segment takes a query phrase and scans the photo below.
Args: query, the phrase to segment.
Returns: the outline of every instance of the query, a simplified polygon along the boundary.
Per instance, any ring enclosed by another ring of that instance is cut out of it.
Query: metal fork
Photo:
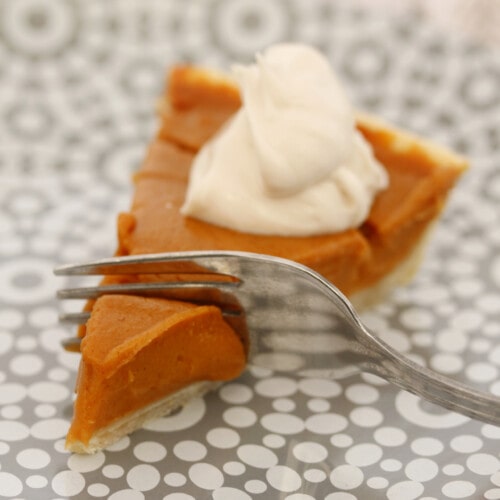
[[[500,425],[500,398],[467,386],[423,367],[396,351],[365,327],[349,301],[334,285],[310,268],[282,258],[242,252],[224,251],[196,251],[111,258],[86,264],[61,266],[54,271],[58,275],[148,275],[157,275],[168,279],[158,282],[134,283],[59,290],[58,297],[62,299],[89,299],[112,293],[159,296],[199,303],[214,303],[220,307],[228,322],[232,323],[242,336],[249,334],[249,362],[260,364],[270,362],[274,369],[296,370],[303,375],[336,378],[352,373],[354,367],[379,376],[401,388],[448,409],[491,424]],[[87,314],[65,314],[63,319],[81,323],[86,321]],[[247,328],[242,332],[242,314]],[[180,273],[185,281],[177,281]],[[196,280],[190,280],[189,275],[196,276]],[[220,281],[221,276],[229,280]],[[168,281],[171,274],[173,281]]]

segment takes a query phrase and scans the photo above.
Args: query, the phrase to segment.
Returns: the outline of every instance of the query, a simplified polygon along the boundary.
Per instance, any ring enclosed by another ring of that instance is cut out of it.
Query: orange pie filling
[[[198,150],[241,105],[238,89],[226,79],[206,71],[190,67],[176,67],[171,73],[166,96],[160,104],[161,126],[142,166],[135,176],[135,194],[130,212],[121,214],[118,219],[118,256],[171,251],[218,249],[247,251],[275,255],[298,261],[320,272],[354,300],[389,277],[397,275],[396,283],[408,280],[417,264],[412,256],[443,207],[450,189],[466,166],[465,161],[453,154],[363,115],[358,116],[358,128],[371,145],[375,156],[386,168],[390,179],[389,187],[377,195],[368,218],[360,227],[333,234],[304,237],[255,235],[231,230],[181,215],[180,210],[185,198],[191,164]],[[95,451],[140,426],[144,419],[161,413],[150,410],[156,403],[201,381],[222,381],[237,377],[244,369],[246,362],[246,344],[225,321],[217,308],[159,299],[124,296],[107,296],[87,306],[93,311],[89,323],[79,332],[82,337],[82,360],[78,379],[74,418],[67,440],[68,449],[80,452]],[[171,406],[161,407],[161,412],[171,411],[184,400],[178,399]],[[130,278],[117,276],[106,280],[124,281]],[[404,273],[396,273],[401,266],[408,266]],[[147,279],[155,280],[162,277],[149,275]]]
[[[213,306],[197,306],[187,303],[161,299],[130,296],[109,295],[96,300],[81,347],[82,359],[78,383],[78,395],[75,405],[75,417],[67,438],[76,447],[87,444],[96,432],[116,421],[117,417],[133,413],[188,385],[201,381],[222,381],[232,379],[240,375],[246,365],[246,356],[242,342],[224,320],[220,310]]]

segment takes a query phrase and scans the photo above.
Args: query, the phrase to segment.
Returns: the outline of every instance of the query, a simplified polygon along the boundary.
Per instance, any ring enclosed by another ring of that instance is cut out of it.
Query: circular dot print
[[[409,479],[418,482],[426,482],[431,480],[436,477],[439,471],[439,466],[435,461],[428,458],[418,458],[408,463],[405,469],[405,473]]]
[[[113,464],[108,464],[110,465],[105,465],[102,470],[105,477],[111,478],[113,479],[122,477],[124,474],[124,470],[121,466]]]
[[[241,461],[247,465],[254,467],[267,469],[277,464],[278,458],[274,452],[262,446],[249,444],[238,447],[237,454]]]
[[[328,455],[327,449],[322,445],[318,443],[312,442],[302,442],[293,447],[293,453],[296,458],[302,462],[309,463],[315,463],[324,461]]]
[[[172,472],[173,473],[168,473],[164,478],[164,482],[168,485],[174,487],[180,487],[186,484],[187,479],[186,478],[183,474]]]
[[[52,480],[51,485],[55,493],[63,497],[74,496],[82,492],[85,485],[85,479],[81,473],[73,471],[66,470],[57,473]]]
[[[237,405],[240,404],[244,404],[248,402],[252,399],[253,395],[252,390],[248,387],[241,384],[232,383],[222,387],[219,392],[221,398],[225,401],[229,403]]]
[[[148,491],[154,489],[159,483],[161,478],[158,470],[154,466],[146,464],[139,464],[130,469],[126,476],[127,482],[130,488],[140,491]]]
[[[271,413],[263,416],[261,419],[261,425],[267,430],[274,433],[286,435],[297,434],[303,431],[305,426],[303,420],[296,416],[295,415],[279,413]]]
[[[254,425],[257,420],[257,416],[255,412],[251,409],[246,407],[237,407],[235,406],[225,411],[223,417],[226,423],[234,427],[239,428],[246,428]]]
[[[361,469],[353,465],[341,465],[332,470],[330,476],[330,480],[333,486],[340,489],[345,490],[350,490],[358,487],[362,483],[364,479],[364,475]]]
[[[49,464],[51,460],[50,454],[44,450],[31,448],[23,450],[17,454],[16,458],[18,463],[24,468],[33,470],[46,468],[45,467]]]
[[[276,465],[276,466],[269,468],[266,473],[267,480],[271,486],[277,490],[284,492],[293,492],[300,488],[302,481],[298,473],[290,467],[282,465]]]
[[[224,472],[232,476],[239,476],[245,473],[246,469],[245,465],[239,462],[235,462],[233,461],[231,462],[227,462],[223,467]]]
[[[188,440],[187,441],[183,441],[176,444],[173,450],[175,455],[182,460],[192,462],[200,461],[205,457],[207,453],[207,449],[203,444],[196,441]]]
[[[212,428],[207,434],[206,438],[208,443],[214,447],[224,449],[229,448],[233,448],[238,445],[240,441],[240,437],[238,433],[234,430],[229,428]]]
[[[211,464],[200,462],[192,465],[189,469],[189,477],[194,484],[200,488],[207,490],[213,490],[221,487],[224,480],[224,476],[220,470]]]
[[[105,457],[103,452],[98,452],[92,455],[71,455],[67,463],[69,468],[74,471],[83,472],[81,473],[97,470],[103,465],[105,461]]]
[[[395,447],[403,445],[407,440],[407,436],[405,431],[401,429],[394,427],[380,427],[374,432],[374,437],[378,444],[383,445],[381,446]]]

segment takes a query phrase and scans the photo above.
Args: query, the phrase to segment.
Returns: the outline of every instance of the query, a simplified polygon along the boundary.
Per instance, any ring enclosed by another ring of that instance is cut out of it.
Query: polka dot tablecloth
[[[414,12],[369,10],[349,1],[221,0],[193,1],[3,0],[0,4],[0,499],[109,498],[113,500],[266,499],[308,500],[500,498],[500,429],[440,409],[369,375],[354,372],[334,380],[305,379],[290,371],[250,367],[242,377],[191,403],[174,415],[149,422],[143,429],[92,456],[71,455],[64,450],[64,440],[72,412],[73,390],[80,355],[63,351],[60,342],[75,332],[57,321],[61,309],[76,310],[81,304],[58,304],[53,296],[64,280],[53,277],[52,270],[57,264],[111,255],[115,247],[115,214],[129,205],[131,172],[138,166],[156,126],[154,104],[164,85],[166,67],[180,60],[219,67],[251,59],[254,52],[278,40],[302,40],[322,49],[338,72],[356,105],[469,155],[472,166],[455,191],[434,234],[421,269],[413,283],[397,291],[388,301],[362,315],[366,323],[399,351],[439,372],[500,396],[500,51],[445,32]]]

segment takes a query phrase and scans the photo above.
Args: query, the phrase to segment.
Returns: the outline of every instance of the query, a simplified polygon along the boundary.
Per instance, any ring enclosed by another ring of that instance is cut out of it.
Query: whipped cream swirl
[[[233,72],[240,87],[243,106],[216,136],[203,147],[194,160],[182,213],[220,226],[247,233],[302,236],[336,232],[359,226],[366,218],[377,192],[388,186],[387,172],[375,159],[369,146],[355,127],[354,111],[344,91],[325,58],[313,48],[299,44],[279,44],[256,56],[256,63],[248,66],[235,65]]]

